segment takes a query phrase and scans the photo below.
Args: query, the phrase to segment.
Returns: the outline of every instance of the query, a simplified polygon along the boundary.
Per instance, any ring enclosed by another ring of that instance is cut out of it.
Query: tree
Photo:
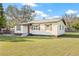
[[[72,14],[66,14],[65,12],[64,18],[66,22],[66,24],[70,26],[70,25],[73,21],[74,19],[75,21],[76,15],[71,13]]]
[[[72,28],[74,28],[75,30],[79,30],[79,19],[77,19],[71,24]]]
[[[21,17],[25,23],[25,20],[27,22],[33,20],[33,15],[34,17],[33,13],[35,12],[31,9],[31,7],[27,5],[24,5],[21,10],[21,13],[22,17]]]
[[[6,16],[8,20],[14,20],[16,23],[13,24],[18,24],[23,22],[27,22],[33,20],[33,15],[34,11],[32,10],[30,6],[26,5],[22,6],[22,8],[18,8],[14,6],[10,5],[9,5],[6,10],[5,13],[6,11]]]
[[[0,3],[0,29],[5,27],[6,26],[6,22],[3,9],[2,3]]]
[[[6,25],[8,29],[11,28],[13,28],[15,26],[16,22],[15,20],[7,20],[6,24],[7,22],[7,25]]]
[[[67,26],[66,30],[72,30],[73,26],[72,28],[72,22],[73,24],[76,19],[76,14],[72,13],[69,14],[65,13],[63,17],[63,18],[66,23],[66,28]]]

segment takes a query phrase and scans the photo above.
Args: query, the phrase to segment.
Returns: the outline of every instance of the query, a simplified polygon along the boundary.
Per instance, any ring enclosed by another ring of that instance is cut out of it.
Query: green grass
[[[2,36],[1,34],[0,39],[0,55],[5,56],[68,56],[66,55],[71,56],[69,55],[73,56],[71,55],[77,55],[75,56],[79,55],[79,33],[72,32],[74,33],[66,33],[66,34],[62,36],[57,38],[52,36],[34,36],[22,37],[8,36]]]

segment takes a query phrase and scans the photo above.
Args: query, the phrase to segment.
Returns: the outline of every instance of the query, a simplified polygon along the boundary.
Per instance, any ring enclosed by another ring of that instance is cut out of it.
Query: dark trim
[[[64,19],[61,19],[65,25],[66,25],[66,23]]]
[[[27,29],[28,32],[28,36],[30,32],[30,25],[28,24],[27,26],[28,30]]]

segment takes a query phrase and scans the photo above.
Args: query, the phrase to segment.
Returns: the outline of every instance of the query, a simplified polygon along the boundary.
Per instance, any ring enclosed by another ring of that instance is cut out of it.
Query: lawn
[[[77,56],[78,55],[79,57],[79,33],[78,33],[72,32],[74,33],[66,33],[66,34],[62,36],[57,38],[52,36],[34,36],[22,37],[8,36],[4,36],[0,35],[0,55],[3,56],[74,56],[72,55]]]

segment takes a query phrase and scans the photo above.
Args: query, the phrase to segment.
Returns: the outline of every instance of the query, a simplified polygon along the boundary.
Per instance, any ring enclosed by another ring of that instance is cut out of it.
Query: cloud
[[[79,17],[79,14],[76,16]]]
[[[41,18],[45,17],[45,19],[49,19],[56,18],[61,18],[61,16],[51,16],[41,11],[37,10],[35,11],[36,15],[35,19],[43,19]]]
[[[53,18],[60,18],[60,16],[53,16]]]
[[[21,5],[28,5],[33,7],[38,6],[37,4],[33,3],[24,3]]]
[[[51,12],[53,10],[49,9],[48,12]]]
[[[52,16],[50,17],[46,18],[48,19],[57,18],[61,18],[61,16]]]
[[[46,17],[50,16],[41,11],[36,10],[35,12],[37,16]]]
[[[70,10],[72,9],[68,10],[64,13],[69,14],[75,14],[79,11],[74,10]]]

